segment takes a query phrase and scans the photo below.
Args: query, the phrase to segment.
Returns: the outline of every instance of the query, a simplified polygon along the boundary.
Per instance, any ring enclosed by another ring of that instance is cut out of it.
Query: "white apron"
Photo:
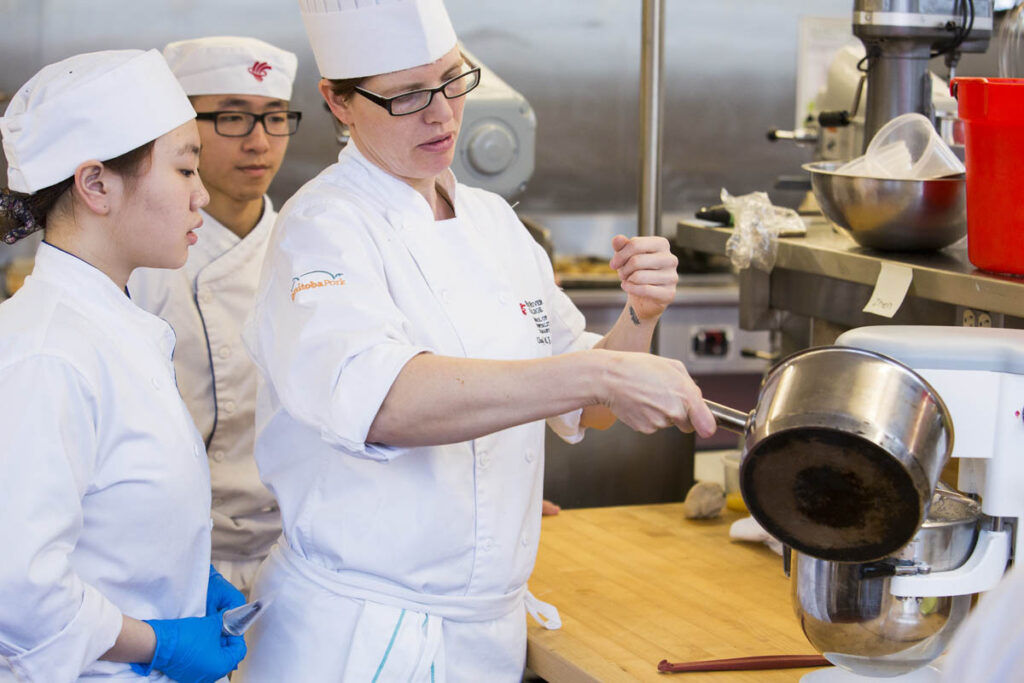
[[[166,323],[134,306],[106,275],[77,258],[43,242],[38,251],[34,270],[23,287],[0,307],[0,431],[4,441],[0,456],[0,681],[52,683],[103,678],[141,680],[126,664],[96,661],[115,643],[125,614],[138,619],[168,619],[204,615],[210,555],[209,478],[203,443],[176,389],[171,358],[175,337]],[[157,672],[149,680],[168,680]]]
[[[251,637],[241,681],[301,680],[313,675],[335,678],[381,665],[369,643],[392,643],[385,665],[430,673],[419,665],[431,659],[434,680],[517,680],[521,677],[525,655],[524,588],[534,562],[540,530],[544,421],[525,424],[471,441],[435,447],[395,448],[365,443],[366,433],[394,379],[411,357],[422,352],[469,358],[526,359],[590,348],[599,337],[585,333],[582,315],[555,285],[548,258],[498,195],[448,182],[458,218],[436,222],[422,195],[367,162],[351,144],[335,164],[301,189],[282,209],[272,238],[246,342],[265,378],[257,404],[255,453],[261,476],[280,502],[288,551],[273,555],[258,575],[254,594],[273,593],[276,601]],[[575,441],[582,437],[578,412],[549,421],[563,437]],[[320,641],[308,631],[326,631],[334,644],[326,649],[309,646]],[[329,573],[320,575],[301,569],[307,565]],[[458,611],[476,603],[495,607]],[[436,653],[445,653],[442,672]]]

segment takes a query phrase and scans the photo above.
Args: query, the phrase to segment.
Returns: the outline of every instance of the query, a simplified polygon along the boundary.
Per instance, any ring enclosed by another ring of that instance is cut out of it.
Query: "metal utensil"
[[[707,402],[719,425],[745,436],[744,454],[740,467],[740,489],[751,515],[773,536],[804,554],[823,559],[850,562],[867,562],[888,556],[911,540],[927,514],[934,488],[952,448],[953,429],[948,410],[934,389],[910,368],[882,354],[849,347],[816,347],[791,355],[772,367],[764,378],[755,408],[750,414]]]
[[[271,601],[267,599],[258,599],[235,608],[227,610],[222,615],[222,635],[229,636],[239,636],[245,633],[266,609]]]
[[[882,250],[903,251],[940,250],[964,237],[967,229],[966,206],[966,184],[964,175],[926,180],[896,180],[840,175],[834,172],[844,162],[814,162],[801,166],[811,174],[811,187],[818,204],[827,219],[863,246]]]
[[[795,554],[791,566],[791,586],[793,606],[802,628],[810,643],[836,665],[861,675],[874,676],[892,676],[908,673],[928,663],[943,651],[970,609],[971,595],[942,596],[926,598],[898,597],[890,592],[891,576],[948,571],[963,565],[974,547],[981,510],[979,504],[956,492],[940,489],[935,494],[927,519],[912,540],[895,554],[880,562],[864,563],[840,563]]]

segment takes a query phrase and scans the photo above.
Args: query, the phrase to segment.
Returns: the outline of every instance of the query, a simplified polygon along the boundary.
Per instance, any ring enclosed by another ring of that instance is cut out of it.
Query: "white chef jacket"
[[[466,442],[434,447],[400,448],[365,443],[368,430],[396,376],[409,359],[422,352],[465,358],[530,359],[590,348],[600,337],[584,332],[584,318],[554,282],[550,262],[505,201],[495,194],[457,184],[449,171],[444,184],[458,217],[437,222],[423,196],[363,158],[353,143],[342,151],[337,162],[303,187],[282,209],[272,237],[246,342],[264,377],[257,406],[255,455],[262,478],[280,502],[287,545],[283,558],[272,553],[257,578],[254,593],[277,592],[274,606],[249,634],[250,655],[240,671],[242,681],[303,680],[313,676],[358,680],[369,621],[381,627],[369,637],[384,649],[393,627],[380,603],[399,608],[392,616],[430,641],[440,657],[426,663],[435,680],[520,680],[525,656],[523,593],[534,563],[540,530],[544,421],[531,422]],[[577,412],[548,421],[566,439],[582,438]],[[320,589],[333,583],[349,585],[331,600]],[[328,633],[334,643],[329,656],[318,654]],[[478,601],[490,607],[462,620]],[[434,613],[451,616],[441,624],[428,618]],[[382,669],[382,680],[398,680]]]
[[[39,247],[32,275],[13,297],[0,305],[0,505],[0,681],[61,683],[91,676],[139,679],[126,664],[95,661],[115,643],[125,614],[139,619],[191,617],[204,615],[210,550],[209,479],[203,443],[176,389],[172,361],[174,334],[166,323],[136,307],[105,274],[76,257],[44,243]],[[149,680],[168,680],[156,672]]]
[[[142,268],[135,270],[127,285],[135,304],[169,322],[177,337],[174,361],[179,389],[207,446],[212,485],[213,529],[213,559],[233,561],[262,560],[282,531],[276,501],[260,481],[253,455],[253,424],[258,373],[239,339],[243,322],[250,312],[268,240],[276,216],[269,198],[265,197],[263,215],[244,240],[204,211],[198,242],[190,248],[187,263],[178,270]]]

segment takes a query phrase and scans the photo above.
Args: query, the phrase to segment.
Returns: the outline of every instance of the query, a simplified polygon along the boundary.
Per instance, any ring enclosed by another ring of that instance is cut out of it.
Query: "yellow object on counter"
[[[736,491],[727,494],[725,503],[727,508],[731,510],[744,513],[748,512],[748,509],[744,501],[740,492]]]
[[[4,274],[4,289],[7,296],[12,296],[23,284],[27,276],[31,274],[34,266],[34,258],[19,258],[11,261],[8,265]]]

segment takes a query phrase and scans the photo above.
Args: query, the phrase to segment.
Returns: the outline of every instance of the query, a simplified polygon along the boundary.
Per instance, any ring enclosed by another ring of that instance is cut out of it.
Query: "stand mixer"
[[[791,140],[799,144],[815,144],[815,160],[846,160],[861,154],[879,129],[894,117],[915,111],[936,122],[936,109],[933,97],[948,99],[943,92],[934,92],[933,81],[940,80],[929,71],[929,59],[943,55],[951,78],[962,53],[981,53],[987,50],[993,30],[993,0],[854,0],[852,32],[863,44],[865,52],[863,58],[845,49],[837,57],[825,91],[818,96],[819,113],[805,122],[805,128],[789,131],[769,130],[768,140]]]
[[[985,52],[994,26],[992,0],[854,0],[853,32],[864,44],[866,50],[867,102],[864,133],[864,148],[877,131],[891,119],[908,112],[918,112],[934,120],[934,113],[931,108],[932,84],[928,69],[929,59],[935,56],[945,56],[947,65],[953,72],[961,52]]]
[[[1017,527],[1024,514],[1024,350],[1024,330],[917,326],[878,326],[853,329],[838,338],[836,345],[869,350],[896,359],[915,371],[938,392],[949,411],[955,435],[951,457],[959,458],[958,489],[971,498],[949,490],[937,490],[928,519],[910,544],[883,561],[858,564],[831,562],[799,554],[794,562],[794,606],[809,638],[820,650],[824,641],[833,648],[822,653],[838,667],[814,672],[800,679],[806,683],[873,680],[936,681],[940,673],[927,664],[941,653],[970,608],[971,595],[994,588],[1022,543]],[[890,637],[883,656],[863,655],[857,632],[875,637],[874,649],[886,634],[901,633],[900,637]],[[883,614],[842,613],[844,600],[862,610],[865,604],[880,606]],[[914,629],[930,620],[937,625],[931,633],[913,633]],[[900,620],[912,626],[900,630]]]

